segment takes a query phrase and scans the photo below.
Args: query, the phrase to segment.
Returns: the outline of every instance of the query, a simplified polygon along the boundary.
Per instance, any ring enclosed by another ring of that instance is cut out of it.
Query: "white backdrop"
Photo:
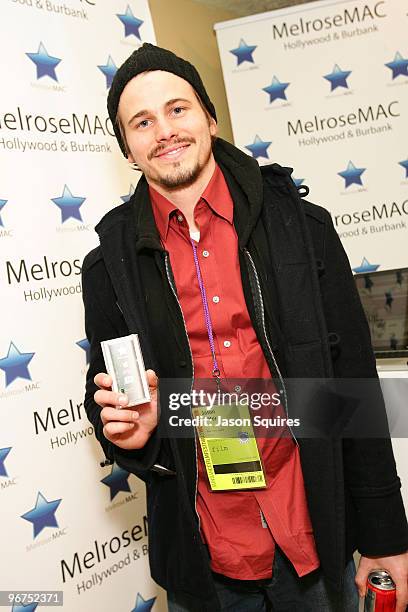
[[[408,64],[408,46],[407,39],[408,15],[406,3],[395,0],[323,0],[221,23],[215,25],[231,118],[235,144],[258,160],[261,165],[275,162],[292,167],[295,183],[309,185],[309,199],[329,210],[355,272],[408,266]],[[408,467],[406,439],[393,441],[406,508],[408,506]],[[394,372],[387,375],[396,378],[407,374]]]
[[[0,337],[0,491],[2,560],[0,590],[21,589],[64,590],[64,611],[73,612],[105,611],[142,612],[164,610],[163,596],[150,578],[147,557],[144,484],[134,476],[115,467],[100,468],[101,452],[82,408],[87,352],[83,321],[80,268],[84,255],[98,242],[93,227],[107,210],[131,194],[135,177],[117,147],[106,111],[107,91],[116,68],[144,41],[155,41],[147,0],[67,0],[63,2],[39,0],[3,0],[0,12],[2,31],[0,42],[2,84],[0,106],[0,281],[2,301]],[[37,606],[10,606],[4,609],[31,612]]]
[[[216,29],[233,130],[235,144],[258,159],[260,164],[276,162],[294,168],[293,177],[311,188],[309,199],[329,209],[354,269],[358,271],[408,266],[408,150],[406,142],[408,131],[408,49],[407,37],[408,17],[406,3],[395,0],[346,0],[340,1],[325,0],[217,24]]]

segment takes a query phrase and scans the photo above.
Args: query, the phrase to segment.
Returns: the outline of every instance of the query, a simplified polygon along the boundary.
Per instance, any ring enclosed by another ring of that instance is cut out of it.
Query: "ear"
[[[211,115],[209,119],[209,124],[210,132],[211,136],[216,136],[218,132],[218,126],[215,120]]]
[[[135,163],[134,159],[131,153],[129,152],[127,156],[127,159],[130,164],[131,164]]]

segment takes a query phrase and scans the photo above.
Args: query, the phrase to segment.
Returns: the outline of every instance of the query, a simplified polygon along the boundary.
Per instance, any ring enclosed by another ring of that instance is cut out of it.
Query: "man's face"
[[[212,162],[211,136],[215,136],[217,130],[216,123],[203,109],[191,85],[183,79],[171,73],[163,71],[153,71],[139,74],[128,82],[121,95],[119,106],[119,115],[125,134],[129,150],[128,159],[131,163],[136,163],[145,176],[149,183],[169,189],[175,189],[185,187],[193,183]]]

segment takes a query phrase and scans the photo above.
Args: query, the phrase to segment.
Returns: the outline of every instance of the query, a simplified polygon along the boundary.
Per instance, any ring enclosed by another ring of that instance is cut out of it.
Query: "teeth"
[[[183,147],[180,147],[176,149],[165,153],[161,155],[173,155],[179,152]]]

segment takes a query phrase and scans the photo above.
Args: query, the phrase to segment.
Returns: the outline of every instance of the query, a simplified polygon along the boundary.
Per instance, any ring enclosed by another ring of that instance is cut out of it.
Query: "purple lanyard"
[[[206,293],[200,269],[198,258],[196,245],[193,239],[190,239],[191,241],[193,252],[195,267],[201,295],[204,312],[204,316],[213,360],[213,368],[212,375],[216,380],[218,387],[220,382],[220,372],[216,358],[212,326]]]

